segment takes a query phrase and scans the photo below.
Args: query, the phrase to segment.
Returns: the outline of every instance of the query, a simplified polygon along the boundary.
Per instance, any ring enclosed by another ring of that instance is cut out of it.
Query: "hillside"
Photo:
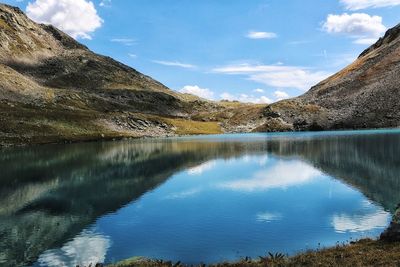
[[[50,25],[37,24],[30,19],[20,9],[0,3],[0,145],[31,144],[109,138],[152,136],[165,136],[179,134],[197,134],[220,133],[227,131],[231,124],[233,128],[243,123],[247,125],[247,118],[259,119],[263,107],[244,104],[233,105],[208,101],[191,95],[177,93],[151,78],[111,58],[96,54],[66,34]],[[239,122],[234,116],[244,110],[248,110],[246,119],[241,117]],[[228,122],[232,118],[233,124]]]
[[[286,130],[353,129],[365,128],[400,127],[400,24],[386,32],[385,36],[381,38],[373,45],[360,54],[357,60],[339,72],[316,85],[303,95],[297,98],[276,103],[267,108],[265,112],[268,122],[258,129],[267,131],[274,130],[274,124]]]
[[[0,145],[34,144],[132,137],[247,132],[346,129],[396,127],[400,125],[399,83],[400,61],[400,25],[391,29],[375,44],[365,50],[355,62],[336,74],[319,83],[302,96],[269,105],[258,105],[235,102],[213,102],[192,95],[177,93],[155,80],[109,57],[96,54],[66,34],[50,25],[38,24],[30,20],[20,9],[0,3]]]

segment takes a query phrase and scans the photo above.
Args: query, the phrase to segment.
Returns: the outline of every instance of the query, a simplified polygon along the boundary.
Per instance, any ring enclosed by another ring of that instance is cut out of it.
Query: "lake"
[[[99,262],[110,263],[135,256],[193,263],[212,263],[227,260],[236,260],[244,256],[257,257],[268,252],[279,252],[290,255],[310,249],[316,249],[344,243],[365,237],[377,238],[390,222],[391,214],[400,200],[400,130],[373,130],[312,133],[245,134],[104,142],[3,149],[0,158],[0,266],[73,266]]]

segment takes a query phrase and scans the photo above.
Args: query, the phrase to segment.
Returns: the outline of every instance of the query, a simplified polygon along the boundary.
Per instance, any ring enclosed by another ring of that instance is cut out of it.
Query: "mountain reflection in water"
[[[110,233],[96,232],[103,224],[102,220],[107,220],[108,225],[116,223],[112,216],[140,204],[141,199],[150,192],[162,197],[162,204],[153,205],[154,210],[160,205],[160,213],[168,201],[179,201],[203,210],[198,212],[207,218],[204,208],[204,199],[215,200],[217,205],[233,205],[238,197],[237,212],[251,209],[264,201],[265,194],[270,194],[273,201],[283,196],[272,198],[276,191],[290,193],[291,188],[301,188],[306,184],[320,183],[322,177],[331,177],[349,186],[349,190],[359,190],[365,197],[360,200],[366,212],[360,214],[336,213],[329,217],[333,233],[361,232],[386,227],[390,214],[386,211],[392,211],[400,201],[400,157],[400,133],[396,131],[369,131],[371,132],[310,134],[306,133],[275,135],[262,134],[131,141],[42,146],[26,148],[4,149],[0,156],[1,181],[0,190],[0,264],[7,266],[20,266],[32,264],[47,266],[87,264],[94,261],[117,260],[121,257],[130,256],[117,252],[118,242],[116,230],[106,228]],[[254,216],[254,223],[273,223],[285,220],[284,211],[259,210]],[[189,225],[195,225],[195,213],[188,212],[182,215]],[[227,242],[233,243],[234,239],[219,240],[216,234],[215,246],[223,248]],[[293,220],[293,227],[298,227],[306,235],[308,227]],[[192,229],[180,229],[189,238],[196,239]],[[220,259],[231,259],[241,255],[221,253]],[[247,223],[239,226],[245,228],[250,237],[253,228]],[[202,195],[202,202],[190,202],[190,197]],[[204,193],[207,186],[216,192],[223,192],[218,194]],[[239,224],[240,220],[226,210],[226,216],[230,216]],[[190,261],[189,252],[185,251],[180,255]],[[173,184],[173,179],[181,179],[185,182]],[[215,221],[210,221],[210,227],[218,225]],[[160,250],[160,258],[168,254]],[[195,247],[201,256],[202,248]],[[159,232],[161,240],[165,232]],[[191,184],[185,189],[183,183]],[[119,220],[121,230],[125,228]],[[210,207],[210,215],[215,207]],[[156,220],[153,225],[158,229]],[[324,210],[329,207],[317,207]],[[242,247],[241,253],[247,253]],[[211,261],[217,256],[210,256]]]

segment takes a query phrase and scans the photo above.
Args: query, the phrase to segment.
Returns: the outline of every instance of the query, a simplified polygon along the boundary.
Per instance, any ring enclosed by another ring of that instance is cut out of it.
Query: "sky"
[[[352,62],[362,51],[384,34],[387,29],[400,23],[400,0],[215,0],[4,0],[0,0],[5,3],[21,7],[33,21],[54,25],[86,45],[95,52],[112,57],[161,82],[173,90],[195,94],[201,97],[214,100],[222,99],[256,103],[268,103],[303,94],[314,85],[333,74]]]

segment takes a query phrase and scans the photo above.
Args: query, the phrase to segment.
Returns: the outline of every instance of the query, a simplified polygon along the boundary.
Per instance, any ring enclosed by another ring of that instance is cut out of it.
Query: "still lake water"
[[[0,266],[66,266],[87,265],[91,262],[112,262],[135,256],[140,256],[192,263],[234,260],[244,256],[256,257],[271,252],[293,254],[307,249],[324,247],[365,237],[377,237],[388,225],[393,210],[400,201],[400,130],[234,135],[56,145],[1,150],[0,162]]]

